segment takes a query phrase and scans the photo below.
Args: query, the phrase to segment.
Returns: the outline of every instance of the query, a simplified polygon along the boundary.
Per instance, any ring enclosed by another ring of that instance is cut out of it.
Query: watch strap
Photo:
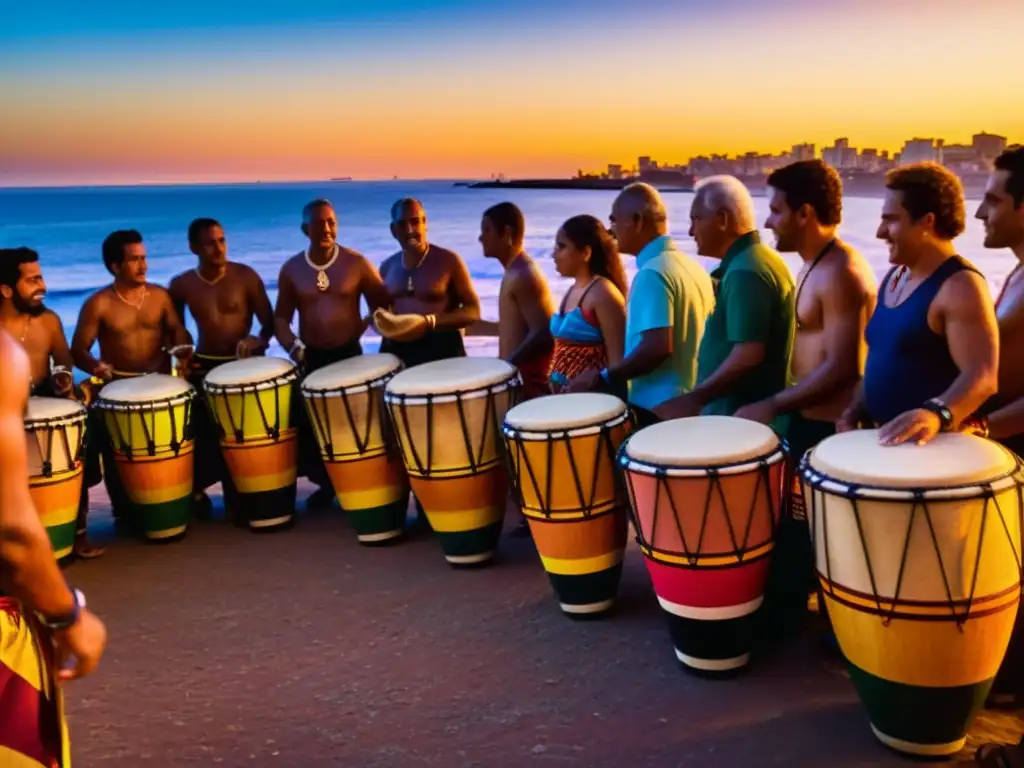
[[[924,408],[929,411],[935,414],[939,417],[942,431],[947,431],[952,428],[953,416],[948,406],[936,399],[930,399],[924,403]]]
[[[86,607],[86,602],[84,594],[79,589],[71,589],[74,601],[74,609],[68,614],[57,617],[46,617],[37,611],[36,615],[40,622],[49,630],[53,632],[61,631],[71,627],[78,621],[82,608]]]

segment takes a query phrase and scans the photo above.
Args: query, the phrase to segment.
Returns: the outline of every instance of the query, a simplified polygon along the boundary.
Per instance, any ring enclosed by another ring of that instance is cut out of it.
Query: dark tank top
[[[927,319],[929,307],[945,281],[954,274],[964,270],[978,271],[958,255],[947,259],[898,306],[886,307],[883,300],[896,268],[890,270],[880,286],[876,308],[867,326],[865,335],[868,351],[863,382],[865,404],[870,420],[880,425],[907,411],[921,407],[924,402],[942,394],[959,375],[960,371],[950,354],[946,338],[936,333],[929,327]]]

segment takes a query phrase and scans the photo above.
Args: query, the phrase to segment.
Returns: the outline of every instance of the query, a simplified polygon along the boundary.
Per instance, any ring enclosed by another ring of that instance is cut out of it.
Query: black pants
[[[401,360],[406,368],[439,360],[466,356],[462,333],[456,330],[442,330],[429,332],[420,339],[405,342],[383,339],[380,348],[380,352],[393,354]]]
[[[1024,607],[1018,612],[1005,657],[996,676],[992,689],[992,693],[1024,696],[1024,626],[1024,615]],[[1024,461],[1024,433],[997,441],[1014,453]]]
[[[333,487],[322,460],[319,444],[314,430],[307,414],[301,393],[297,386],[292,399],[292,418],[298,429],[298,474],[307,478],[319,488],[329,490]],[[309,347],[305,349],[302,370],[304,376],[332,364],[361,355],[364,351],[358,338],[342,346],[328,349]]]

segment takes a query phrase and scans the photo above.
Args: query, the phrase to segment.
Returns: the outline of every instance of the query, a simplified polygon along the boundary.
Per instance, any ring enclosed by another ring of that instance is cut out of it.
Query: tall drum
[[[167,540],[184,534],[191,515],[194,463],[194,444],[191,431],[191,413],[195,392],[191,384],[179,378],[161,374],[148,375],[118,380],[105,385],[99,393],[94,405],[103,414],[104,422],[111,440],[118,474],[125,492],[139,517],[145,537],[151,540]]]
[[[448,562],[454,566],[485,563],[492,558],[501,534],[508,494],[508,483],[501,429],[507,410],[517,402],[521,384],[516,368],[500,359],[475,357],[461,357],[422,364],[402,371],[387,384],[385,396],[412,488],[440,542]]]
[[[631,427],[626,405],[618,398],[607,394],[581,393],[544,396],[517,405],[507,413],[503,429],[510,461],[510,476],[517,501],[528,521],[532,537],[563,612],[572,617],[601,614],[613,607],[618,590],[627,535],[627,501],[616,464],[616,453]]]
[[[911,754],[933,756],[953,754],[963,747],[967,728],[984,702],[1007,649],[1020,600],[1022,479],[1018,458],[994,442],[966,434],[941,434],[925,445],[880,446],[877,429],[842,433],[824,440],[805,456],[801,467],[819,577],[832,626],[875,734],[888,747]]]
[[[409,484],[401,458],[395,448],[392,429],[384,403],[384,387],[402,367],[401,361],[392,354],[368,354],[331,364],[308,375],[301,386],[306,409],[320,448],[322,457],[342,509],[352,516],[359,542],[368,545],[383,543],[401,536],[404,530],[409,499]]]
[[[289,360],[276,357],[252,357],[219,365],[207,374],[203,384],[211,417],[218,426],[224,459],[236,489],[239,509],[247,515],[250,529],[256,531],[276,530],[293,522],[296,502],[297,462],[297,432],[291,421],[293,391],[298,377],[297,367]]]
[[[76,522],[83,482],[83,446],[86,429],[87,411],[85,407],[73,400],[47,397],[31,397],[28,401],[24,422],[26,435],[30,494],[34,505],[49,536],[56,559],[60,560],[72,554],[76,532]]]
[[[775,434],[767,425],[727,416],[698,416],[659,423],[635,432],[619,450],[638,538],[660,604],[667,617],[677,659],[689,670],[712,675],[736,671],[748,664],[754,644],[754,616],[762,602],[780,513],[785,455]]]

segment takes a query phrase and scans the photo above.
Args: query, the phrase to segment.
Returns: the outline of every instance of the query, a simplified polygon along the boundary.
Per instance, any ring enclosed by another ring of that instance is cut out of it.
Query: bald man
[[[714,291],[709,275],[696,261],[679,250],[668,232],[668,218],[664,204],[657,190],[643,182],[626,186],[613,203],[610,220],[620,252],[635,255],[637,272],[629,289],[624,357],[620,362],[600,371],[589,371],[570,381],[568,391],[601,390],[625,393],[636,414],[640,427],[657,421],[653,411],[663,403],[693,389],[697,373],[697,353],[705,324],[715,305]]]

